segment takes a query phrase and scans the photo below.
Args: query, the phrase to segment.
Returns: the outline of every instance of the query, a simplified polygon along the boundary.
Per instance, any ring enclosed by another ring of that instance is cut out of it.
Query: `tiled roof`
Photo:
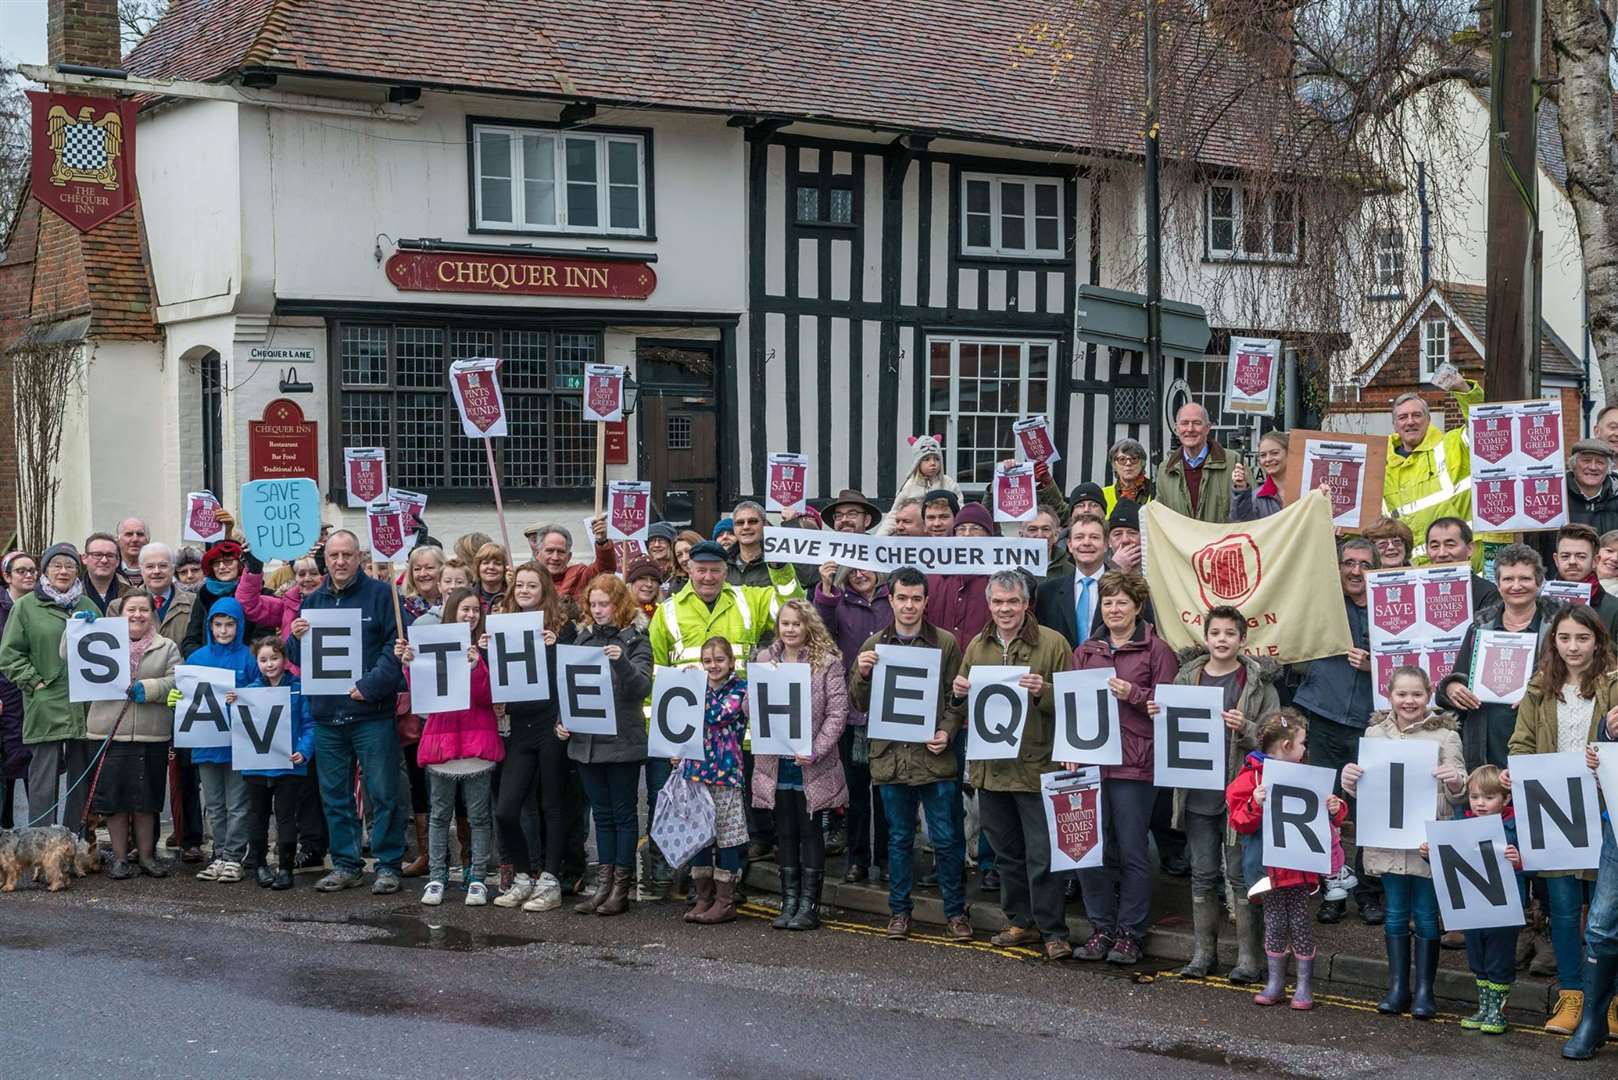
[[[1475,285],[1441,282],[1438,287],[1456,314],[1470,325],[1480,340],[1487,341],[1487,293],[1484,287]],[[1541,372],[1545,375],[1582,379],[1584,375],[1583,362],[1564,340],[1542,319],[1541,324]]]
[[[21,310],[6,313],[21,323],[58,323],[77,316],[90,316],[88,335],[104,340],[155,340],[162,336],[155,319],[154,294],[146,263],[139,205],[84,234],[32,200],[21,222],[37,223],[33,252],[30,294]],[[27,238],[14,234],[14,249]]]
[[[400,4],[367,0],[176,0],[168,13],[125,61],[132,71],[147,76],[209,80],[252,68],[639,106],[756,113],[992,141],[1136,156],[1140,143],[1141,70],[1138,20],[1084,17],[1111,4],[1077,0],[1070,37],[1054,39],[1046,30],[1064,7],[1041,0],[755,0],[731,4],[707,0],[473,0]],[[1229,169],[1291,160],[1295,127],[1310,122],[1280,80],[1255,79],[1255,64],[1228,44],[1181,23],[1172,38],[1163,89],[1164,151]]]

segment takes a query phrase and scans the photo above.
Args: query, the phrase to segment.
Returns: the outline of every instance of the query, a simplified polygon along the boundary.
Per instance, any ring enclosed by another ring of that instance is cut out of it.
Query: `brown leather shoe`
[[[595,914],[599,916],[613,916],[621,914],[627,910],[632,882],[632,871],[624,868],[614,867],[611,872],[611,885],[607,897],[596,906]]]
[[[888,939],[901,940],[905,939],[909,936],[912,920],[910,914],[906,913],[898,913],[891,917],[886,929],[886,935]]]
[[[587,915],[595,913],[600,905],[606,900],[611,891],[613,876],[613,868],[609,865],[597,866],[597,873],[593,891],[573,907],[574,913]]]
[[[714,900],[710,907],[700,916],[692,921],[702,925],[713,925],[730,922],[736,919],[735,893],[736,879],[730,872],[717,869],[711,881]]]
[[[1041,935],[1037,929],[1009,926],[991,938],[991,944],[997,947],[1007,948],[1036,945],[1041,941]]]
[[[1073,950],[1071,944],[1066,939],[1057,938],[1045,942],[1043,948],[1043,960],[1048,961],[1067,961],[1073,956]]]
[[[947,925],[947,933],[953,941],[971,941],[974,937],[974,930],[969,917],[963,914],[949,918]]]

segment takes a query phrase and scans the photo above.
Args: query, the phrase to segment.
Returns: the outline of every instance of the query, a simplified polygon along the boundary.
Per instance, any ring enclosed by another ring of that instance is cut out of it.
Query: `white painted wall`
[[[137,180],[159,304],[172,304],[212,297],[225,297],[239,289],[242,222],[237,108],[230,103],[198,101],[164,108],[141,116],[138,132]]]

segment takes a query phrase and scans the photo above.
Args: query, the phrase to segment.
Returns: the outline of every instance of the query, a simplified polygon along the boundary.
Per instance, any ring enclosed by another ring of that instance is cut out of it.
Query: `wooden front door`
[[[654,502],[664,518],[679,527],[692,527],[706,536],[719,516],[719,458],[717,378],[718,342],[642,341],[638,348],[637,378],[640,384],[640,475],[651,483]]]

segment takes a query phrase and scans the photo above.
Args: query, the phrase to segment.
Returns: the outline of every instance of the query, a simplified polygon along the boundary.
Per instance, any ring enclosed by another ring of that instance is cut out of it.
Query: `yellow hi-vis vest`
[[[1413,532],[1412,565],[1426,564],[1426,529],[1436,519],[1452,515],[1470,523],[1472,515],[1472,479],[1470,471],[1470,436],[1468,419],[1471,406],[1483,403],[1484,391],[1480,384],[1470,381],[1466,391],[1453,394],[1461,409],[1461,422],[1444,433],[1430,426],[1421,444],[1407,455],[1397,453],[1401,444],[1398,434],[1390,435],[1383,493],[1385,513],[1404,522]],[[1474,567],[1481,566],[1482,547],[1479,543],[1474,556]]]

